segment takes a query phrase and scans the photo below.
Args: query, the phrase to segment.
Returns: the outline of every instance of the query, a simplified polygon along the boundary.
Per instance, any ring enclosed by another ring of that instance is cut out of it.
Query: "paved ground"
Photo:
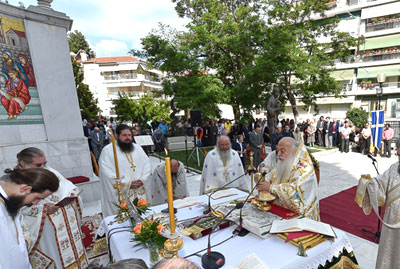
[[[339,192],[357,185],[360,174],[370,174],[375,177],[376,173],[371,160],[365,156],[358,153],[343,153],[333,150],[313,154],[320,163],[320,168],[321,178],[318,191],[320,199],[326,198]],[[375,264],[377,253],[378,245],[354,235],[347,233],[353,247],[357,259],[361,267],[366,269],[375,268]],[[187,173],[187,180],[189,187],[190,196],[197,196],[200,184],[200,175],[193,173]],[[379,173],[382,173],[398,160],[396,155],[390,159],[377,157]],[[84,206],[84,215],[99,212],[99,202],[93,202]],[[161,161],[151,156],[151,160],[153,168]]]

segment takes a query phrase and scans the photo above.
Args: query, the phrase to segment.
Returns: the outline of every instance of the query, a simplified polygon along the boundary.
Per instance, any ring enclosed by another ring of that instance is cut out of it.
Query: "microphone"
[[[211,206],[211,196],[215,193],[219,191],[230,184],[236,181],[242,177],[246,175],[246,173],[243,174],[229,182],[225,184],[221,187],[217,188],[215,191],[211,192],[208,196],[208,207],[204,212],[203,210],[203,214],[207,214],[211,212],[212,211]]]
[[[243,203],[239,203],[234,206],[220,221],[213,226],[209,234],[208,235],[208,240],[207,253],[202,256],[201,259],[202,263],[202,267],[205,269],[212,269],[221,268],[225,263],[225,259],[224,255],[218,252],[212,251],[211,250],[211,243],[210,239],[211,235],[213,232],[223,220],[224,220],[235,210],[243,207]]]
[[[261,181],[266,176],[267,172],[263,172],[262,175],[253,188],[249,194],[244,201],[240,209],[239,218],[239,226],[235,229],[233,233],[235,233],[242,237],[248,234],[249,232],[247,229],[243,228],[242,223],[243,220],[242,215],[242,211],[244,206],[254,191]]]
[[[369,158],[374,162],[378,162],[377,161],[370,153],[366,156]]]

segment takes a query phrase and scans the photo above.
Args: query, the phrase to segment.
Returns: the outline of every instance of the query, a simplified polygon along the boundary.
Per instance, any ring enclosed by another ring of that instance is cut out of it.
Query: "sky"
[[[157,28],[160,22],[171,26],[179,30],[183,30],[186,20],[178,17],[174,9],[174,4],[169,0],[65,0],[54,0],[51,7],[56,11],[63,12],[73,20],[72,31],[77,30],[83,33],[97,57],[124,56],[128,55],[129,49],[141,49],[141,38],[145,37],[152,29]],[[37,5],[37,0],[8,0],[9,4],[18,6],[21,1],[26,8],[30,5]]]

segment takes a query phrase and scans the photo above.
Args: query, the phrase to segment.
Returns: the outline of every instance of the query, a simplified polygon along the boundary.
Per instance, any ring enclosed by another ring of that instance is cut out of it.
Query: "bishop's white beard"
[[[222,161],[226,163],[227,162],[231,159],[231,151],[230,149],[226,150],[220,150],[218,146],[217,148],[216,147],[217,151],[217,152],[220,157]]]
[[[285,159],[280,159],[279,157],[277,163],[276,168],[276,172],[277,180],[278,178],[281,182],[284,178],[283,177],[287,175],[291,171],[294,159],[294,157],[292,156]]]

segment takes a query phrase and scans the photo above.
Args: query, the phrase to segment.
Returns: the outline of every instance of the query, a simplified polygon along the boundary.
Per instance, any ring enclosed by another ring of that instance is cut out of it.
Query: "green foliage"
[[[68,40],[71,53],[72,52],[76,53],[81,49],[85,50],[88,55],[89,58],[94,58],[96,57],[95,53],[90,47],[85,37],[82,33],[77,30],[76,30],[73,32],[68,33]]]
[[[71,58],[73,70],[77,92],[79,104],[81,111],[81,115],[82,119],[95,119],[101,111],[98,105],[98,100],[94,97],[87,84],[82,83],[84,76],[80,64],[75,61]]]
[[[122,92],[118,92],[118,98],[113,100],[114,110],[117,115],[117,121],[122,122],[138,123],[142,126],[146,126],[147,121],[151,120],[155,117],[163,117],[168,123],[170,119],[169,115],[170,111],[170,103],[168,100],[155,98],[154,94],[146,94],[142,96],[138,99],[133,99],[133,95]]]
[[[155,221],[144,220],[144,221],[136,226],[134,230],[135,232],[135,237],[131,240],[138,242],[135,246],[152,244],[160,248],[164,247],[164,242],[168,239],[161,235],[159,231],[158,226],[161,225],[159,222]],[[136,228],[136,227],[140,226],[140,229]]]
[[[368,112],[361,108],[351,108],[346,114],[346,118],[348,118],[356,127],[360,128],[364,127],[365,123],[367,123],[368,122],[369,114]]]

